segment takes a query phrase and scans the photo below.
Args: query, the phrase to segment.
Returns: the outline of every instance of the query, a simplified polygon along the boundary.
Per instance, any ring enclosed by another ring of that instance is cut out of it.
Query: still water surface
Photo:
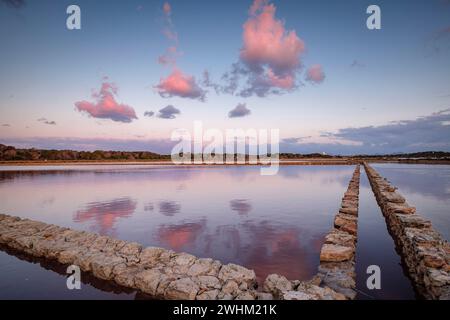
[[[259,168],[247,166],[220,167],[128,166],[97,166],[19,168],[9,167],[0,172],[0,212],[138,242],[146,246],[158,246],[179,251],[188,252],[200,257],[212,257],[225,263],[232,262],[254,269],[260,281],[272,272],[282,274],[291,279],[308,279],[316,273],[319,260],[319,253],[325,235],[329,230],[353,171],[354,166],[282,166],[276,176],[261,176]],[[39,297],[35,286],[41,286],[43,269],[0,251],[0,270],[8,270],[8,277],[0,275],[0,297],[11,298],[24,295],[31,286],[31,297]],[[58,274],[44,277],[51,278],[44,297],[59,296],[57,288],[65,292],[65,278]],[[86,296],[91,298],[97,290],[89,286]],[[100,292],[98,298],[104,297],[106,293]]]
[[[316,273],[320,250],[324,237],[330,228],[354,168],[353,166],[282,166],[277,176],[261,176],[258,167],[241,166],[228,167],[110,166],[23,167],[0,167],[0,212],[98,233],[153,246],[188,252],[200,257],[212,257],[225,263],[232,262],[254,269],[260,281],[271,273],[280,273],[291,279],[307,280]],[[403,272],[400,259],[386,228],[385,221],[372,193],[366,175],[362,171],[361,180],[357,256],[356,262],[358,299],[414,299],[415,295],[410,282]],[[0,299],[37,298],[135,299],[148,298],[139,293],[126,291],[83,276],[84,283],[81,291],[67,291],[64,270],[46,261],[31,261],[26,257],[0,250]],[[449,240],[450,232],[450,166],[378,164],[374,166],[382,176],[388,178],[423,216],[431,220],[436,229]],[[370,291],[364,286],[367,278],[366,267],[373,264],[380,265],[382,272],[382,290]]]
[[[386,178],[395,186],[399,188],[399,192],[405,197],[410,205],[416,207],[419,214],[432,222],[433,226],[445,239],[450,240],[450,165],[425,165],[403,164],[377,164],[373,166],[382,176]]]

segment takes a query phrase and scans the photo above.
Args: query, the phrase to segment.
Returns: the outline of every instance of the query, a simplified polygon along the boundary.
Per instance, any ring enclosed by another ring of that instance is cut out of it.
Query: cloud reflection
[[[78,211],[73,218],[74,222],[80,223],[89,222],[89,221],[93,222],[91,229],[102,235],[109,235],[114,234],[114,226],[118,218],[128,218],[132,216],[136,208],[137,203],[129,198],[120,198],[109,201],[88,203],[83,210]]]
[[[259,222],[248,221],[242,224],[234,225],[219,225],[211,229],[207,227],[206,220],[201,220],[196,222],[189,222],[178,224],[160,226],[157,235],[158,245],[167,248],[177,251],[185,251],[201,257],[213,257],[220,260],[224,263],[236,263],[254,270],[260,283],[271,273],[276,273],[284,275],[289,279],[296,279],[305,280],[310,278],[316,273],[319,262],[319,254],[322,243],[327,230],[315,232],[298,227],[285,224],[273,224],[267,221]]]
[[[236,212],[240,215],[246,215],[252,210],[252,206],[247,199],[235,199],[230,201],[230,206],[232,210]]]
[[[195,245],[195,241],[204,230],[205,226],[205,221],[200,221],[202,222],[186,223],[175,225],[163,225],[159,228],[158,233],[158,240],[164,247],[168,247],[176,251],[183,251],[181,250],[192,252]]]
[[[154,206],[153,203],[149,203],[144,206],[144,211],[152,211],[154,210]]]
[[[179,212],[181,208],[181,206],[177,203],[173,201],[162,201],[160,202],[159,203],[159,212],[162,214],[166,216],[173,216]]]

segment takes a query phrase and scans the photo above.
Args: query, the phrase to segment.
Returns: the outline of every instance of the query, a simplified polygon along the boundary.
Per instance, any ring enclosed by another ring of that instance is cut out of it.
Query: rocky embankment
[[[308,282],[290,281],[283,276],[274,274],[267,277],[262,288],[258,290],[255,272],[239,265],[231,264],[223,264],[219,261],[208,258],[199,258],[186,253],[178,253],[161,248],[151,247],[144,248],[137,243],[129,242],[87,232],[74,230],[31,220],[0,214],[0,244],[31,256],[56,261],[63,265],[77,265],[83,271],[99,279],[113,282],[124,287],[139,290],[156,298],[164,299],[203,300],[212,299],[235,300],[263,300],[280,299],[301,300],[346,299],[340,294],[327,287],[320,286],[320,278]]]
[[[396,191],[397,188],[392,186],[389,181],[382,177],[372,168],[367,164],[364,165],[373,191],[385,218],[390,233],[396,244],[396,248],[402,257],[403,262],[416,289],[425,299],[441,299],[446,300],[450,299],[450,244],[432,227],[431,222],[425,219],[416,213],[416,209],[408,204],[403,196]]]
[[[354,172],[351,180],[342,200],[341,207],[334,221],[334,227],[326,237],[325,242],[321,249],[320,257],[319,276],[325,285],[344,295],[349,299],[354,299],[356,296],[355,286],[356,288],[355,257],[357,238],[357,226],[359,199],[360,168],[359,164]]]

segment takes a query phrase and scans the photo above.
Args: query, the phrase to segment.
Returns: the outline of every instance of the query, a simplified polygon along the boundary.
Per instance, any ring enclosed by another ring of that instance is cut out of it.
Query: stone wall
[[[355,257],[357,238],[357,226],[359,199],[360,165],[357,165],[350,182],[347,190],[344,195],[338,214],[335,216],[334,227],[326,237],[325,242],[321,249],[320,258],[319,275],[325,285],[344,295],[349,299],[354,299],[356,296],[355,286],[356,288]]]
[[[22,219],[5,215],[0,215],[0,243],[32,256],[55,260],[62,264],[69,265],[78,265],[82,271],[90,273],[97,278],[114,282],[121,286],[139,290],[157,298],[168,299],[257,299],[260,294],[256,290],[256,277],[254,271],[232,264],[224,265],[217,260],[198,258],[186,253],[176,253],[170,250],[153,247],[144,248],[138,244],[82,231],[77,231],[26,219]]]
[[[433,229],[431,222],[425,219],[416,213],[416,209],[408,204],[403,196],[396,191],[397,188],[392,186],[389,181],[382,177],[372,168],[368,164],[364,164],[373,191],[384,216],[390,233],[396,244],[397,251],[401,255],[404,266],[408,273],[418,293],[427,299],[450,299],[450,245],[438,232]]]
[[[313,282],[289,281],[281,275],[270,275],[266,280],[263,287],[258,290],[255,272],[239,265],[231,264],[223,264],[219,261],[208,258],[199,258],[186,253],[178,253],[161,248],[151,247],[144,248],[137,243],[120,240],[83,231],[78,231],[36,221],[0,214],[0,245],[36,258],[47,259],[63,265],[78,265],[82,271],[99,279],[112,282],[122,287],[138,290],[153,297],[162,299],[203,300],[256,300],[288,299],[303,300],[342,299],[345,298],[329,288],[320,287]],[[280,288],[289,289],[282,293]]]

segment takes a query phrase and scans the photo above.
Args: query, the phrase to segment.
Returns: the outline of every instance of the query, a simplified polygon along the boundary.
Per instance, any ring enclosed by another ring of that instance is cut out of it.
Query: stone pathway
[[[355,286],[356,288],[355,256],[357,240],[357,227],[359,198],[360,166],[358,165],[354,173],[342,200],[341,207],[334,221],[334,227],[326,237],[325,242],[321,250],[320,257],[319,276],[325,285],[344,295],[349,299],[354,299],[356,296]]]
[[[431,222],[425,219],[416,213],[416,209],[408,204],[403,196],[396,191],[397,188],[392,186],[389,181],[382,177],[371,167],[368,164],[364,164],[367,175],[376,198],[385,218],[390,233],[396,244],[397,250],[402,257],[403,262],[416,289],[421,295],[427,299],[435,299],[450,300],[450,245],[438,232],[433,229]]]

